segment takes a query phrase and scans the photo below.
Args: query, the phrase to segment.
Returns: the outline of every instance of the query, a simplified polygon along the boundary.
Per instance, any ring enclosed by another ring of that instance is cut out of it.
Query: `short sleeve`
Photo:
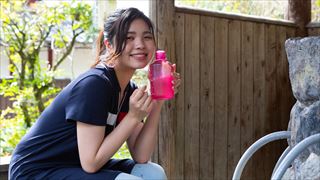
[[[108,83],[108,81],[97,75],[91,75],[84,78],[77,83],[72,89],[69,97],[67,101],[65,111],[66,109],[66,121],[79,121],[90,124],[103,126],[106,125],[106,121],[108,116],[108,112],[111,108],[111,97],[112,99],[111,87]]]

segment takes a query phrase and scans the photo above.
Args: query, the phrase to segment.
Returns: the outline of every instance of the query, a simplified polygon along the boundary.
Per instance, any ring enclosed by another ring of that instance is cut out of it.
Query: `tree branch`
[[[15,31],[12,26],[13,25],[15,24],[10,24],[6,22],[4,22],[4,25],[6,26],[1,27],[7,29],[8,32],[13,32],[15,37],[16,37],[16,41],[18,42],[20,46],[23,46],[21,41],[20,40],[20,39]],[[10,27],[11,31],[7,28],[8,27]]]
[[[56,65],[53,67],[53,70],[54,72],[63,61],[71,52],[76,41],[76,39],[80,34],[84,32],[83,30],[81,31],[75,35],[72,39],[72,41],[71,41],[69,46],[67,46],[67,50],[66,51],[63,55],[58,61]]]
[[[19,77],[21,77],[21,73],[19,71],[17,64],[10,58],[10,54],[8,50],[6,49],[5,48],[5,52],[9,60],[10,64],[14,64],[13,65],[16,69],[18,73]]]

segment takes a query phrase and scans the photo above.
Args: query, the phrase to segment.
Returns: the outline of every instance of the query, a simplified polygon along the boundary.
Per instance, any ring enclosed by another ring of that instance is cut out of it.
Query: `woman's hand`
[[[173,73],[173,75],[174,79],[172,83],[173,83],[174,93],[176,94],[178,93],[178,89],[181,83],[181,81],[180,74],[176,72],[176,64],[173,64],[172,66],[174,70]]]
[[[136,89],[132,94],[130,98],[129,105],[129,110],[128,114],[138,119],[138,121],[142,120],[143,119],[151,112],[153,105],[153,101],[146,91],[146,86],[143,86],[143,87]]]

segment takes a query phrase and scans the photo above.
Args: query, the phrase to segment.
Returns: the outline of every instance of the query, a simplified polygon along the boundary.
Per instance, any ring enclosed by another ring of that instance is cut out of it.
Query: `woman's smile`
[[[148,53],[134,53],[129,55],[131,56],[129,57],[133,57],[134,59],[142,61],[142,60],[146,60],[147,54]]]

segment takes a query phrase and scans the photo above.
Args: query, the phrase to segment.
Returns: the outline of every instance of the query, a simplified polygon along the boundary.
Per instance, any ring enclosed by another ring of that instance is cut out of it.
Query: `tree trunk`
[[[287,19],[290,20],[294,21],[297,25],[298,26],[297,35],[303,37],[308,36],[308,34],[306,26],[311,20],[311,0],[288,0],[288,6]]]

